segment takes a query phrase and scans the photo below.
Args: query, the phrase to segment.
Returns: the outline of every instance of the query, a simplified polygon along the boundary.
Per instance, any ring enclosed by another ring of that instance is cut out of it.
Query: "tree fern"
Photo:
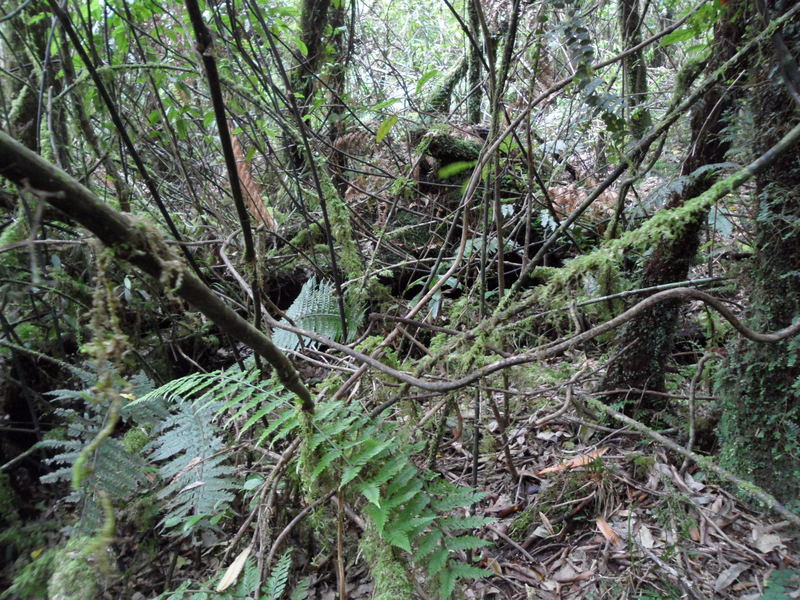
[[[286,312],[286,316],[299,327],[319,334],[336,341],[342,341],[342,324],[335,292],[334,285],[330,282],[318,280],[312,277],[302,287],[300,293]],[[273,342],[282,349],[295,350],[300,347],[301,336],[287,331],[278,329],[273,333]],[[346,302],[346,317],[348,324],[348,332],[355,333],[363,317],[363,312],[359,306],[353,306],[353,302]],[[315,342],[303,336],[302,341],[304,346],[316,346]],[[280,322],[289,325],[286,319]]]
[[[102,525],[103,511],[98,501],[101,492],[105,492],[113,503],[126,502],[147,484],[147,463],[137,454],[130,453],[117,439],[107,438],[98,447],[91,458],[89,474],[79,489],[71,491],[65,500],[79,506],[80,528],[85,531],[94,531]],[[97,404],[93,401],[90,390],[56,390],[49,393],[56,403],[64,404],[69,403],[77,406],[56,409],[55,413],[68,422],[65,439],[52,439],[41,442],[41,447],[54,449],[58,453],[44,462],[57,466],[55,470],[41,477],[43,483],[71,482],[72,476],[72,467],[87,443],[95,437],[102,426],[105,418],[105,407]]]
[[[450,597],[459,580],[483,576],[490,573],[461,562],[459,555],[462,551],[486,546],[489,542],[469,534],[494,520],[485,517],[452,515],[453,511],[465,509],[484,496],[470,489],[454,486],[436,474],[417,469],[411,456],[420,450],[423,444],[399,443],[395,425],[377,422],[366,414],[360,405],[340,402],[322,403],[310,423],[311,431],[306,438],[305,460],[313,463],[305,465],[306,485],[313,486],[319,480],[333,482],[340,488],[350,486],[366,500],[363,510],[373,524],[376,532],[385,542],[404,551],[409,562],[419,567],[426,567],[430,577],[435,583],[436,596],[443,598]]]
[[[218,427],[212,420],[214,404],[194,405],[190,402],[180,402],[171,416],[161,423],[160,428],[154,432],[155,440],[144,449],[149,453],[149,459],[159,465],[159,474],[167,483],[157,496],[167,500],[166,511],[163,522],[166,526],[203,521],[226,510],[233,498],[239,483],[234,476],[235,469],[226,464],[227,456],[226,447]]]

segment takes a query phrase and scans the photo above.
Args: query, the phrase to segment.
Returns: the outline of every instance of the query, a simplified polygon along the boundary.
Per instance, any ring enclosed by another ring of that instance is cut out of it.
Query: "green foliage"
[[[141,422],[153,426],[152,441],[143,449],[149,459],[157,464],[159,475],[167,483],[157,496],[167,500],[163,522],[166,527],[182,526],[184,533],[195,528],[212,526],[227,510],[239,485],[234,468],[227,464],[228,457],[222,428],[215,419],[230,407],[238,409],[227,422],[252,411],[242,429],[242,434],[266,414],[285,401],[278,393],[275,383],[262,388],[254,384],[258,372],[243,373],[236,367],[229,370],[196,374],[172,381],[129,404],[125,410]],[[170,406],[165,415],[164,406]]]
[[[800,588],[800,570],[780,569],[772,572],[768,580],[761,600],[788,600],[795,597],[797,589]]]
[[[150,451],[149,459],[159,464],[159,475],[168,482],[158,495],[159,499],[168,499],[163,523],[169,528],[181,524],[192,527],[200,520],[211,518],[212,524],[215,516],[226,510],[233,499],[237,483],[233,476],[235,469],[227,464],[226,445],[211,417],[215,405],[207,404],[199,407],[187,401],[179,400],[174,414],[167,418],[155,432],[156,438],[144,451]]]
[[[197,583],[190,580],[185,581],[176,589],[157,596],[154,600],[237,600],[254,597],[259,585],[259,576],[258,569],[252,558],[248,558],[235,586],[229,588],[223,592],[215,591],[215,581],[217,577],[204,583]],[[267,600],[277,600],[280,596],[261,596]],[[261,593],[267,593],[268,580]]]
[[[89,473],[78,489],[72,491],[65,499],[68,503],[75,503],[79,508],[81,528],[85,531],[95,530],[102,525],[104,517],[99,498],[104,492],[112,502],[122,503],[128,500],[147,484],[147,464],[138,453],[131,452],[115,438],[105,438],[91,455]],[[95,437],[102,427],[106,416],[105,408],[92,401],[91,390],[82,391],[56,390],[49,393],[57,403],[77,405],[81,408],[68,407],[56,409],[55,414],[67,421],[66,435],[64,439],[49,439],[41,442],[41,447],[54,449],[59,452],[45,462],[58,468],[40,478],[43,483],[71,482],[73,467],[87,444]]]
[[[343,331],[333,282],[319,281],[313,277],[302,286],[300,293],[286,312],[287,316],[297,327],[311,331],[336,341],[342,341]],[[273,341],[279,347],[284,349],[295,350],[300,347],[301,337],[293,333],[279,329],[274,332]],[[346,303],[346,315],[348,323],[348,332],[355,333],[360,322],[363,318],[362,310],[355,302]],[[316,347],[317,343],[307,338],[301,338],[304,346]],[[289,324],[285,319],[282,323]]]
[[[481,517],[455,517],[450,513],[469,507],[484,495],[467,488],[456,487],[435,474],[417,469],[411,456],[422,449],[424,443],[404,443],[395,426],[372,418],[358,403],[346,404],[341,401],[320,403],[312,417],[305,423],[288,397],[273,379],[257,384],[255,372],[243,373],[232,369],[207,374],[197,374],[173,381],[130,404],[127,411],[140,411],[160,401],[171,400],[172,412],[154,432],[151,459],[158,461],[171,460],[159,467],[161,475],[170,482],[159,496],[175,495],[168,507],[167,521],[185,519],[191,528],[198,521],[191,516],[203,516],[229,502],[234,483],[229,469],[222,464],[219,427],[213,424],[212,414],[226,412],[233,415],[228,421],[249,416],[242,428],[246,431],[256,423],[262,424],[259,440],[274,443],[291,434],[304,436],[304,443],[300,458],[304,486],[313,496],[332,485],[342,490],[351,490],[363,498],[363,509],[378,536],[388,545],[404,552],[405,559],[416,565],[427,565],[429,576],[435,580],[439,597],[449,597],[458,580],[484,575],[488,573],[460,564],[457,552],[484,546],[489,543],[469,533],[493,520]],[[207,462],[202,478],[195,471]],[[280,581],[277,574],[273,584],[277,587]],[[194,499],[194,493],[204,496]]]
[[[266,600],[277,600],[282,597],[287,586],[290,568],[292,563],[291,558],[292,549],[288,548],[276,564],[264,586],[263,592],[266,596]]]
[[[329,402],[321,406],[311,423],[312,434],[306,441],[306,460],[315,460],[304,469],[309,474],[306,484],[311,485],[319,478],[335,481],[340,488],[353,487],[366,501],[363,510],[369,518],[376,533],[385,543],[407,553],[407,558],[416,566],[428,565],[428,575],[434,582],[438,597],[448,598],[459,579],[489,574],[484,571],[467,569],[457,560],[456,551],[487,546],[486,541],[471,536],[467,533],[494,520],[482,517],[448,517],[452,511],[469,507],[484,496],[470,489],[456,487],[437,475],[418,469],[412,461],[412,454],[421,450],[425,443],[400,443],[396,426],[378,422],[364,413],[360,405]]]
[[[56,548],[52,548],[38,554],[35,558],[23,566],[15,576],[10,587],[0,595],[0,598],[18,598],[26,600],[33,600],[47,597],[47,588],[48,582],[55,568],[57,562],[61,557],[61,551]]]
[[[720,3],[716,2],[709,2],[704,4],[689,18],[684,26],[663,37],[660,42],[660,46],[666,46],[694,39],[696,39],[702,42],[701,46],[706,46],[709,40],[707,38],[713,30],[713,26],[719,19],[721,15],[720,7]]]

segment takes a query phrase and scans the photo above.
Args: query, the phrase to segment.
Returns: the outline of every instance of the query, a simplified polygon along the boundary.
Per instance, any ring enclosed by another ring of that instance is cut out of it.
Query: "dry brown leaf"
[[[485,562],[485,566],[496,574],[499,575],[503,575],[503,571],[500,564],[496,558],[492,557],[488,557]]]
[[[596,521],[598,528],[604,537],[613,547],[619,547],[623,544],[620,538],[607,522],[601,518],[597,518]]]
[[[541,475],[552,472],[556,472],[573,468],[584,466],[590,463],[597,458],[601,457],[608,452],[609,447],[600,447],[584,455],[578,456],[567,461],[565,461],[556,466],[548,467],[539,471],[536,475]]]
[[[690,537],[693,541],[698,542],[701,540],[701,535],[699,530],[697,526],[692,526],[689,530],[689,535]]]
[[[723,571],[717,578],[714,585],[715,592],[719,592],[725,589],[735,582],[740,575],[750,567],[750,565],[746,563],[735,563]]]
[[[644,548],[651,549],[654,547],[655,543],[653,536],[649,528],[645,525],[641,523],[638,533],[639,542]]]
[[[542,520],[544,526],[550,536],[555,535],[555,532],[551,522],[545,514],[539,511],[539,515]]]
[[[765,554],[783,546],[783,541],[780,535],[770,532],[768,528],[754,527],[752,530],[752,540],[756,549]]]

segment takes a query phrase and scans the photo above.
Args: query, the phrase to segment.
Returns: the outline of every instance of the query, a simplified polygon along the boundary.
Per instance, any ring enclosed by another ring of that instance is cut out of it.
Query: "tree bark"
[[[720,429],[723,463],[731,469],[751,479],[785,501],[798,501],[800,490],[800,340],[796,338],[773,345],[762,345],[739,339],[730,344],[717,391],[722,401],[723,413]],[[787,322],[800,314],[800,157],[797,151],[784,154],[756,179],[756,205],[753,211],[754,225],[755,253],[749,273],[752,287],[749,320],[750,325],[758,327]],[[751,105],[754,121],[754,152],[763,151],[799,122],[798,108],[774,66],[776,62],[771,47],[765,47],[754,58],[750,71],[753,75]],[[794,23],[785,28],[781,34],[793,57],[800,53],[800,24]],[[774,2],[774,14],[779,14],[792,7],[793,1]]]
[[[673,349],[673,337],[678,318],[679,303],[669,302],[644,313],[625,327],[615,342],[619,352],[608,368],[599,390],[632,388],[665,391],[665,367]],[[688,200],[702,194],[713,182],[713,168],[699,175],[692,175],[700,167],[724,162],[729,145],[722,135],[726,126],[725,116],[734,104],[738,92],[725,83],[718,83],[695,106],[691,119],[692,137],[689,153],[682,167],[681,174],[687,181],[680,193],[674,194],[664,207],[668,209],[680,207]],[[676,236],[659,244],[644,266],[642,278],[636,287],[651,287],[686,279],[699,245],[699,234],[706,215],[702,213]],[[736,15],[736,3],[730,3],[715,30],[715,53],[706,68],[706,73],[712,73],[736,53],[744,28],[743,17]],[[663,396],[647,395],[642,398],[640,408],[647,410],[660,410],[666,401]]]

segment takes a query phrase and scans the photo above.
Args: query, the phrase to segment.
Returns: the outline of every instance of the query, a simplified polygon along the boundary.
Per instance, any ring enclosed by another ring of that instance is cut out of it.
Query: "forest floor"
[[[744,490],[736,490],[633,430],[609,428],[580,418],[577,399],[590,393],[590,380],[583,379],[513,401],[532,408],[527,414],[519,411],[505,433],[518,480],[512,479],[500,446],[500,425],[494,420],[488,427],[497,437],[497,449],[485,438],[481,443],[478,489],[488,493],[475,512],[498,519],[476,535],[494,541],[481,555],[479,565],[496,573],[492,576],[472,583],[465,592],[465,598],[568,600],[595,598],[646,600],[800,598],[800,553],[789,523],[772,518],[744,501]],[[435,468],[456,485],[470,485],[473,416],[464,412],[452,421],[454,437],[440,453]],[[373,590],[363,563],[348,564],[348,598],[370,598]],[[336,584],[328,572],[316,581],[316,598],[332,600],[337,597]],[[359,524],[351,522],[356,535]],[[499,392],[497,402],[505,400]]]

